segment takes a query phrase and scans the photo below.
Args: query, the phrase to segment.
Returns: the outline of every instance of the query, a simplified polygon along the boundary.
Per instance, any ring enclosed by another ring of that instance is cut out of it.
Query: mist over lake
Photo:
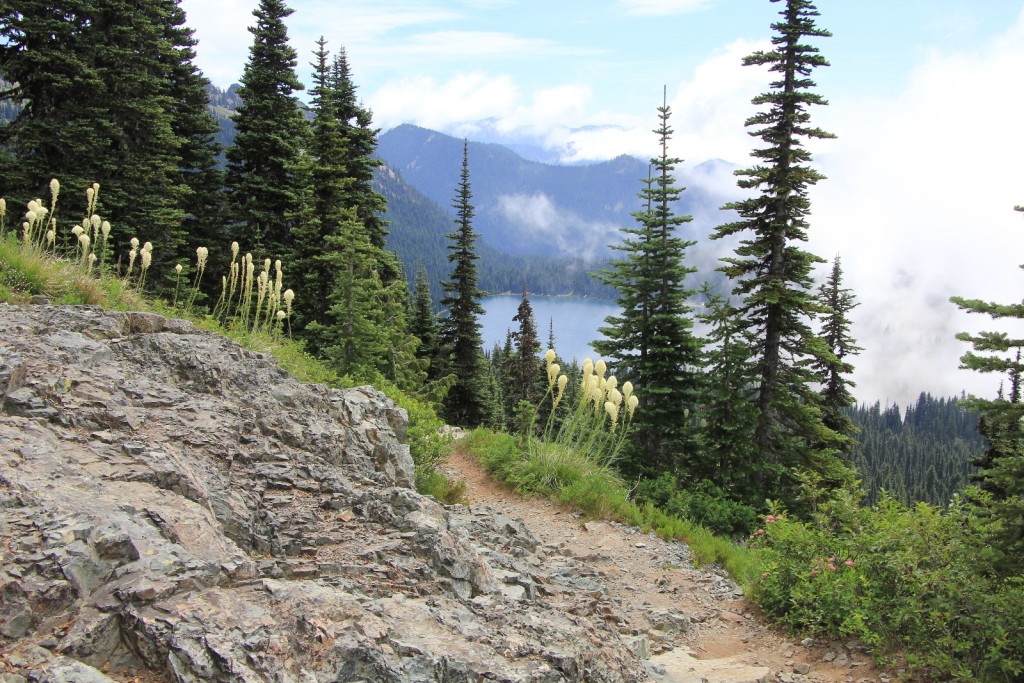
[[[597,332],[607,316],[619,313],[618,307],[612,301],[571,297],[529,296],[534,315],[538,337],[543,351],[547,348],[549,323],[553,321],[556,350],[561,358],[568,362],[574,357],[581,363],[586,356],[597,360],[597,355],[589,344],[594,340],[604,337]],[[521,301],[521,295],[493,295],[480,300],[486,312],[480,319],[482,326],[481,332],[485,350],[490,351],[495,345],[504,346],[508,330],[518,330],[519,323],[513,320]]]

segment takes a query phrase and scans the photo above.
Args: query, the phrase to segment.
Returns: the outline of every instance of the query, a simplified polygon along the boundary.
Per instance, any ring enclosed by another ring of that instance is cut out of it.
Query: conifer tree
[[[262,0],[253,12],[256,22],[249,28],[253,41],[238,91],[242,101],[235,114],[236,135],[233,146],[227,149],[227,186],[236,239],[255,254],[273,258],[290,257],[293,244],[291,232],[296,223],[296,212],[303,207],[306,176],[302,171],[302,151],[306,145],[309,131],[294,92],[305,89],[296,76],[297,54],[289,45],[284,19],[293,13],[282,0]]]
[[[988,444],[986,453],[974,463],[981,468],[976,477],[982,491],[974,494],[980,511],[993,522],[994,535],[1005,554],[1005,563],[1010,570],[1018,572],[1024,569],[1024,459],[1024,404],[1021,400],[1020,380],[1024,367],[1021,360],[1024,338],[1012,336],[1005,332],[981,332],[977,334],[961,333],[956,337],[971,344],[974,349],[961,356],[961,367],[984,373],[1005,373],[1010,382],[1009,395],[1001,391],[997,399],[987,400],[971,396],[964,404],[981,415],[980,430]],[[950,300],[962,310],[984,314],[998,320],[1024,319],[1024,303],[1003,304],[953,296]],[[1024,211],[1023,207],[1014,207],[1019,211]]]
[[[633,423],[635,450],[627,464],[628,469],[656,474],[688,466],[698,457],[694,432],[688,424],[688,413],[697,406],[700,384],[701,342],[694,334],[691,307],[687,300],[696,292],[686,287],[686,277],[696,270],[685,264],[685,250],[695,242],[681,238],[678,232],[693,217],[674,215],[672,207],[679,199],[683,190],[675,185],[673,170],[681,160],[668,155],[668,142],[674,132],[669,125],[671,109],[664,103],[658,110],[660,126],[654,131],[659,137],[661,155],[650,160],[655,174],[646,181],[639,196],[645,201],[645,210],[634,214],[638,226],[622,229],[627,236],[620,248],[626,255],[598,276],[603,282],[616,287],[621,314],[606,319],[608,325],[599,329],[608,338],[594,342],[594,348],[601,354],[614,360],[616,371],[640,388],[641,404]]]
[[[539,402],[546,388],[546,382],[542,362],[539,358],[541,347],[537,332],[532,306],[528,297],[526,286],[524,284],[521,301],[513,320],[519,323],[518,329],[510,334],[515,344],[515,352],[508,357],[503,372],[504,377],[506,414],[511,418],[524,410],[534,410]]]
[[[178,172],[185,191],[181,199],[185,214],[181,229],[185,236],[185,252],[177,258],[192,259],[198,246],[209,248],[208,272],[218,273],[227,272],[230,239],[222,209],[221,191],[224,184],[224,172],[217,167],[221,146],[216,141],[219,125],[209,109],[209,81],[194,64],[196,41],[193,30],[185,25],[186,15],[179,5],[181,0],[161,0],[165,13],[165,36],[171,47],[167,66],[173,130],[180,140],[178,151]],[[220,284],[211,276],[202,282],[208,295],[217,296]]]
[[[826,346],[826,353],[815,359],[813,366],[818,373],[820,384],[822,418],[824,425],[843,438],[842,447],[846,450],[851,444],[856,430],[846,410],[855,404],[855,399],[849,389],[855,385],[848,377],[854,370],[848,358],[861,350],[850,334],[849,312],[858,305],[851,290],[842,286],[842,272],[840,256],[836,255],[828,279],[819,287],[819,302],[824,310],[820,335]]]
[[[431,295],[429,282],[425,267],[421,264],[417,271],[412,311],[410,318],[409,332],[420,340],[416,356],[430,362],[429,376],[433,379],[437,379],[436,359],[438,354],[438,326]]]
[[[304,334],[310,323],[316,323],[322,328],[329,323],[330,296],[338,273],[325,250],[325,239],[339,236],[346,229],[355,229],[347,225],[353,218],[353,207],[348,194],[349,177],[343,161],[347,153],[342,125],[337,116],[337,95],[330,78],[331,59],[322,36],[318,41],[313,64],[313,86],[310,92],[313,115],[308,153],[312,161],[308,169],[296,163],[295,170],[308,171],[310,184],[310,215],[292,228],[294,239],[291,263],[296,294],[304,304],[297,310],[293,326],[295,333],[305,338],[312,352],[319,351],[321,340],[315,333]]]
[[[186,148],[194,131],[186,127],[184,114],[191,106],[180,102],[185,71],[196,74],[188,44],[189,36],[179,28],[184,16],[173,0],[149,0],[132,4],[114,0],[62,3],[60,7],[32,0],[0,8],[0,33],[5,44],[0,50],[0,76],[16,85],[5,95],[26,103],[17,120],[0,132],[0,142],[12,152],[16,163],[5,171],[4,189],[13,197],[39,194],[52,177],[59,177],[65,189],[79,193],[94,182],[100,182],[99,213],[113,225],[112,239],[124,246],[133,234],[154,242],[153,270],[173,278],[172,264],[188,255],[187,235],[182,228],[183,208],[191,193],[181,170],[197,160],[183,158],[183,151],[199,153],[199,148]]]
[[[733,293],[743,299],[739,312],[755,345],[757,421],[754,436],[759,477],[766,495],[792,501],[795,495],[794,473],[808,468],[831,486],[851,480],[852,471],[835,457],[838,436],[822,424],[818,393],[812,388],[816,378],[807,361],[815,355],[816,344],[809,323],[818,313],[811,272],[813,265],[825,261],[798,246],[807,239],[808,189],[824,177],[808,165],[811,156],[804,146],[806,140],[834,137],[810,124],[809,107],[827,102],[812,90],[811,70],[829,64],[804,38],[832,35],[815,24],[818,12],[809,0],[783,0],[782,20],[773,24],[772,50],[756,52],[743,60],[745,65],[765,66],[778,75],[770,91],[752,99],[753,105],[769,105],[745,122],[766,145],[751,152],[761,163],[737,172],[740,187],[757,191],[753,197],[724,206],[739,213],[739,220],[718,227],[714,239],[740,234],[747,235],[720,270],[735,281]]]
[[[173,265],[187,256],[187,240],[181,226],[185,215],[182,206],[189,191],[179,171],[181,138],[175,133],[169,67],[181,58],[167,36],[169,29],[166,5],[155,0],[139,3],[124,3],[117,0],[94,3],[95,12],[90,30],[104,37],[102,47],[97,47],[94,63],[100,77],[106,85],[106,97],[102,112],[98,113],[97,132],[112,152],[99,154],[98,180],[101,184],[100,204],[112,224],[118,228],[120,252],[127,251],[127,243],[132,235],[139,235],[154,244],[150,282],[170,286],[174,278]]]
[[[359,104],[356,93],[357,89],[352,76],[345,51],[342,47],[332,61],[328,83],[333,94],[332,105],[335,110],[335,117],[342,129],[347,152],[337,162],[345,169],[345,176],[349,178],[347,191],[350,205],[354,206],[357,214],[366,227],[371,244],[382,251],[386,249],[387,223],[384,217],[386,203],[383,197],[373,189],[374,172],[380,163],[374,156],[377,146],[378,129],[372,127],[372,117],[370,111]],[[396,258],[381,264],[382,281],[391,282],[398,277],[398,263]]]
[[[518,398],[532,404],[539,400],[543,390],[541,363],[539,359],[541,347],[538,337],[532,306],[524,285],[521,302],[512,321],[519,323],[518,330],[514,332],[516,358],[509,363],[514,375]]]
[[[701,409],[703,457],[694,469],[693,478],[709,480],[736,499],[759,505],[751,463],[755,456],[753,434],[756,418],[756,407],[750,402],[750,388],[756,382],[751,358],[753,344],[734,306],[723,296],[714,293],[706,283],[702,291],[707,300],[704,310],[698,317],[708,328],[705,367],[706,381]]]
[[[0,75],[7,84],[0,89],[0,99],[23,104],[16,120],[0,128],[0,147],[10,153],[0,171],[0,191],[10,205],[22,206],[36,196],[42,197],[51,178],[58,177],[65,188],[84,188],[95,181],[95,111],[84,104],[104,95],[105,86],[93,63],[93,55],[88,28],[91,21],[91,3],[77,0],[56,4],[39,0],[25,0],[18,3],[4,3],[0,8]]]
[[[489,420],[491,411],[490,380],[483,365],[482,342],[478,317],[485,312],[479,300],[483,294],[477,287],[478,278],[475,261],[479,258],[475,252],[475,241],[480,235],[473,231],[472,221],[474,216],[468,161],[468,143],[464,142],[463,158],[460,178],[453,206],[456,210],[456,231],[446,235],[450,242],[448,259],[453,265],[450,280],[443,282],[445,294],[441,305],[449,311],[442,330],[442,337],[450,357],[456,380],[446,399],[444,412],[447,421],[453,424],[470,427],[482,425]]]
[[[374,256],[377,250],[370,244],[364,229],[354,210],[349,207],[346,220],[339,221],[336,234],[326,236],[322,260],[334,273],[328,295],[329,308],[323,321],[310,321],[307,327],[307,336],[340,373],[349,375],[361,381],[372,381],[384,373],[382,366],[388,355],[389,336],[386,327],[386,306],[389,302],[385,289],[375,268]]]
[[[324,37],[319,39],[314,54],[313,120],[307,153],[300,156],[295,166],[298,196],[305,197],[291,212],[296,218],[292,251],[299,297],[309,304],[295,324],[313,351],[324,351],[342,371],[368,381],[378,375],[397,383],[404,388],[418,388],[425,379],[424,364],[415,357],[419,341],[407,333],[408,292],[404,276],[394,257],[373,241],[379,218],[368,221],[362,211],[367,203],[360,197],[363,192],[372,193],[371,203],[381,198],[351,175],[361,162],[351,138],[351,125],[340,117],[340,102],[345,95],[336,79]],[[369,130],[366,118],[362,132]]]

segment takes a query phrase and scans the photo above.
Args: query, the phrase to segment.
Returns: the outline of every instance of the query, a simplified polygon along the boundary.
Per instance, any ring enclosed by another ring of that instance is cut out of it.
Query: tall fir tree
[[[170,94],[168,64],[178,61],[174,47],[167,38],[167,16],[161,2],[130,3],[111,0],[94,4],[101,9],[94,17],[92,29],[107,39],[95,58],[96,70],[107,85],[108,97],[101,127],[113,153],[100,156],[105,165],[99,172],[108,182],[101,181],[100,205],[121,235],[117,241],[124,252],[131,236],[135,235],[154,244],[150,281],[173,287],[175,263],[187,256],[187,241],[182,229],[183,201],[189,191],[179,172],[179,138],[173,130],[172,110],[175,103]]]
[[[738,311],[755,346],[757,420],[754,435],[757,462],[753,464],[765,496],[795,501],[801,471],[810,471],[830,486],[851,481],[853,471],[836,457],[840,437],[823,425],[814,374],[808,363],[818,347],[809,324],[820,310],[812,287],[812,267],[824,260],[797,246],[807,240],[808,189],[824,177],[808,165],[812,157],[803,145],[805,140],[831,138],[831,134],[810,125],[809,107],[827,103],[810,89],[816,84],[808,77],[812,70],[828,64],[816,48],[803,42],[806,37],[827,37],[832,34],[816,26],[815,18],[820,15],[809,0],[770,0],[784,3],[780,21],[773,24],[772,50],[756,52],[744,59],[744,65],[766,66],[779,76],[769,91],[752,99],[753,105],[769,105],[745,122],[766,145],[751,152],[761,163],[737,172],[740,187],[757,191],[753,197],[724,206],[738,212],[740,220],[720,226],[713,238],[747,234],[721,270],[735,282],[733,293],[744,300]]]
[[[455,425],[473,427],[487,423],[491,416],[490,374],[484,370],[479,318],[485,311],[479,301],[483,293],[478,287],[475,246],[479,234],[473,231],[474,208],[471,202],[472,197],[468,157],[468,142],[464,142],[462,167],[453,207],[456,211],[456,231],[446,235],[450,241],[448,259],[453,265],[450,280],[443,282],[445,295],[441,303],[448,312],[442,331],[442,337],[451,361],[456,380],[445,401],[444,411],[446,420]]]
[[[829,276],[819,289],[819,302],[823,309],[820,336],[827,348],[813,363],[822,387],[820,391],[821,397],[822,420],[826,427],[842,437],[841,448],[847,453],[852,443],[856,430],[847,410],[857,402],[849,389],[856,385],[849,377],[854,369],[849,358],[862,350],[851,336],[849,314],[858,304],[851,289],[842,287],[842,275],[841,258],[836,255]]]
[[[238,91],[242,101],[234,116],[236,135],[233,146],[227,149],[227,184],[234,236],[247,250],[260,257],[285,258],[291,256],[293,244],[292,230],[308,196],[308,176],[302,155],[308,142],[309,130],[294,92],[305,89],[296,76],[297,54],[290,46],[284,20],[294,12],[281,0],[262,0],[253,12],[256,22],[249,28],[253,40]]]
[[[213,141],[188,119],[205,110],[205,94],[200,104],[187,100],[191,86],[203,79],[192,63],[191,34],[181,27],[185,17],[174,0],[148,0],[131,4],[118,0],[63,3],[60,8],[32,1],[0,7],[0,31],[5,44],[0,50],[0,76],[16,85],[5,95],[26,103],[17,120],[0,131],[0,142],[11,154],[5,157],[15,165],[4,169],[4,191],[15,199],[40,192],[51,177],[59,177],[66,192],[81,192],[94,182],[100,183],[99,212],[114,225],[111,239],[123,248],[134,234],[154,243],[152,282],[173,281],[173,264],[190,256],[184,209],[193,193],[184,171],[204,166],[205,146]]]
[[[626,469],[656,475],[662,472],[692,467],[699,456],[694,433],[687,416],[697,406],[700,389],[701,341],[693,332],[692,308],[688,300],[696,291],[687,288],[686,277],[696,270],[685,263],[685,250],[696,243],[680,236],[680,227],[690,222],[693,217],[675,215],[672,208],[684,190],[676,186],[673,172],[680,159],[668,155],[668,143],[674,131],[669,124],[671,109],[664,103],[658,108],[660,156],[650,159],[654,174],[646,181],[640,195],[646,210],[633,214],[639,225],[622,230],[628,236],[618,248],[626,254],[598,277],[618,290],[621,315],[606,318],[608,325],[599,329],[607,338],[593,343],[597,352],[614,360],[616,371],[637,385],[641,404],[633,422],[635,446],[625,462]]]
[[[0,5],[0,76],[5,81],[0,98],[24,105],[11,123],[0,127],[0,146],[5,152],[0,170],[0,195],[5,197],[9,206],[22,206],[36,196],[42,197],[51,178],[58,177],[65,188],[65,203],[70,187],[78,192],[98,179],[93,169],[96,162],[96,110],[84,105],[104,96],[105,86],[93,62],[93,41],[98,37],[90,33],[92,2],[73,0],[57,5],[39,0],[24,0],[17,3],[7,2]]]
[[[296,294],[304,304],[297,311],[293,325],[295,332],[306,340],[311,351],[318,352],[324,342],[317,333],[306,333],[307,327],[315,322],[322,331],[329,323],[330,295],[339,274],[329,254],[325,254],[325,241],[342,233],[353,218],[352,206],[348,196],[349,179],[344,160],[347,153],[342,122],[338,120],[336,102],[338,95],[331,80],[331,62],[325,38],[318,39],[313,64],[313,86],[310,91],[313,116],[308,151],[311,161],[308,171],[311,188],[311,215],[292,228],[294,240],[291,263]]]
[[[981,332],[976,334],[960,333],[956,338],[971,344],[974,349],[961,356],[961,367],[983,373],[1004,373],[1010,384],[1008,395],[1001,389],[996,399],[985,400],[973,396],[964,402],[967,408],[980,414],[980,431],[987,441],[987,450],[975,463],[980,469],[974,477],[981,485],[972,495],[981,514],[991,521],[991,529],[998,548],[1003,552],[1005,570],[1018,573],[1024,570],[1024,403],[1021,399],[1020,381],[1024,368],[1020,353],[1024,346],[1024,338],[1012,336],[1005,332]],[[1024,320],[1024,303],[1003,304],[952,296],[951,301],[963,311],[985,314],[996,320]],[[1024,211],[1024,207],[1017,206],[1016,211]]]
[[[356,86],[352,77],[346,51],[342,48],[332,61],[329,79],[330,88],[334,93],[333,103],[336,117],[343,130],[348,153],[338,161],[345,167],[346,176],[350,179],[348,189],[350,204],[355,207],[357,214],[366,227],[371,244],[382,250],[386,250],[387,222],[384,216],[386,205],[384,198],[373,189],[374,174],[380,163],[375,157],[379,129],[373,128],[371,112],[359,104]],[[396,279],[398,266],[397,258],[381,264],[382,279],[387,283]]]
[[[418,357],[429,362],[428,375],[431,379],[439,378],[437,363],[439,336],[438,324],[431,295],[429,281],[425,267],[421,264],[417,271],[415,285],[412,310],[409,323],[409,332],[421,341],[416,352]]]
[[[510,418],[525,410],[534,410],[544,393],[546,380],[542,362],[539,358],[541,347],[537,332],[533,309],[529,299],[526,286],[524,284],[521,301],[512,322],[518,322],[518,329],[512,332],[512,339],[515,344],[515,352],[507,358],[503,374],[505,378],[505,413]],[[527,404],[521,407],[521,403]]]
[[[378,269],[382,282],[389,286],[396,282],[406,282],[398,257],[392,252],[387,250],[388,222],[385,216],[388,207],[385,198],[374,189],[375,172],[382,164],[375,156],[378,143],[379,128],[373,127],[371,111],[360,104],[357,97],[357,87],[352,76],[345,49],[342,47],[332,61],[329,83],[334,94],[333,103],[344,137],[347,152],[340,160],[348,179],[347,192],[348,204],[354,207],[357,215],[365,227],[371,244],[379,250]]]
[[[750,464],[755,455],[753,435],[756,418],[756,407],[750,400],[750,389],[756,381],[751,355],[754,344],[737,311],[727,298],[713,292],[709,284],[702,289],[707,302],[699,318],[707,328],[707,343],[704,369],[706,378],[700,416],[702,423],[702,444],[705,455],[695,473],[695,478],[709,480],[732,498],[757,505],[762,502]]]
[[[221,192],[224,184],[224,173],[218,166],[218,158],[222,150],[216,138],[220,126],[209,109],[208,80],[194,64],[196,41],[193,30],[185,26],[186,16],[178,0],[161,0],[167,19],[164,26],[165,36],[171,47],[167,65],[173,130],[180,140],[178,171],[185,192],[181,200],[185,215],[181,228],[185,236],[185,257],[194,258],[196,247],[203,246],[209,249],[209,261],[206,267],[207,272],[220,273],[227,271],[230,238],[223,213]],[[217,296],[221,284],[213,277],[207,277],[201,285],[209,296]]]
[[[389,340],[386,328],[386,294],[375,267],[374,257],[376,250],[370,243],[361,222],[350,207],[346,219],[339,222],[335,233],[325,237],[321,260],[334,273],[327,296],[329,306],[322,321],[310,321],[306,328],[306,337],[314,340],[319,353],[325,356],[338,371],[360,381],[373,381],[384,372],[381,366],[386,357]]]
[[[341,371],[367,381],[379,376],[396,382],[404,388],[418,387],[425,380],[424,364],[414,355],[419,342],[407,333],[408,294],[403,273],[393,257],[373,240],[379,218],[368,221],[361,210],[368,203],[360,197],[363,192],[371,193],[370,202],[377,202],[381,197],[351,175],[360,162],[359,146],[352,144],[352,125],[340,117],[339,103],[346,94],[335,77],[325,38],[319,38],[314,56],[313,119],[307,154],[302,154],[296,167],[299,178],[308,177],[308,184],[298,184],[300,195],[310,197],[298,207],[292,251],[298,294],[307,305],[295,326],[314,352],[324,352]],[[365,119],[359,136],[368,129],[369,119]]]

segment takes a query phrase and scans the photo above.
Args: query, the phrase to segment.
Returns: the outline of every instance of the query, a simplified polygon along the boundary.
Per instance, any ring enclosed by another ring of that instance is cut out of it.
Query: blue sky
[[[362,98],[373,108],[377,125],[387,128],[407,121],[451,132],[472,134],[474,121],[490,119],[511,137],[532,136],[555,144],[574,139],[556,129],[614,125],[646,129],[665,85],[679,117],[692,109],[719,114],[731,94],[744,109],[765,80],[739,67],[739,58],[767,39],[780,6],[763,0],[365,0],[292,0],[293,15],[287,20],[293,45],[299,51],[302,77],[309,83],[307,64],[316,38],[322,34],[333,49],[346,48]],[[815,74],[821,90],[835,105],[866,96],[894,95],[904,88],[913,69],[931,56],[973,51],[997,37],[1019,18],[1024,2],[1004,0],[822,0],[820,24],[835,34],[820,45],[832,66]],[[256,0],[183,0],[200,42],[198,63],[210,79],[224,88],[239,78],[251,38],[247,30]],[[620,150],[633,152],[638,145],[625,136],[577,141],[577,158],[599,158]],[[722,142],[719,154],[702,145],[683,156],[731,156],[735,145]]]
[[[955,370],[965,346],[952,337],[960,330],[993,328],[991,322],[958,313],[947,301],[952,294],[1005,301],[1019,301],[1024,291],[1024,217],[1011,209],[1024,201],[1024,87],[1024,0],[818,0],[819,24],[834,36],[815,41],[832,66],[816,71],[817,91],[831,103],[814,111],[814,122],[839,137],[813,146],[817,167],[829,177],[814,190],[809,250],[827,258],[842,254],[848,282],[863,303],[854,313],[854,333],[865,347],[855,375],[863,398],[908,401],[921,389],[945,395],[964,388],[990,395],[997,383]],[[288,31],[299,54],[305,83],[314,40],[322,34],[333,49],[345,46],[361,96],[382,129],[408,122],[469,138],[542,144],[569,161],[599,160],[626,153],[644,157],[654,153],[655,108],[666,85],[676,133],[670,153],[687,159],[681,170],[712,157],[746,165],[752,142],[742,124],[754,111],[749,99],[764,90],[770,76],[757,68],[740,66],[741,57],[765,45],[781,5],[759,0],[292,0]],[[226,87],[240,76],[252,36],[246,31],[257,0],[182,0],[199,42],[197,63],[214,83]],[[735,184],[732,176],[715,179],[724,194]]]

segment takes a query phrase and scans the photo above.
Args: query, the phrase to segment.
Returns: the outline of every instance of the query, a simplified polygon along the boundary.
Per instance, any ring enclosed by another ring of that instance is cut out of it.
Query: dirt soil
[[[796,683],[886,683],[899,677],[876,668],[868,651],[857,643],[827,643],[795,639],[770,628],[757,615],[755,607],[743,599],[742,591],[718,567],[694,567],[688,548],[683,543],[666,541],[615,522],[584,521],[581,516],[549,501],[520,495],[491,479],[478,462],[458,449],[441,469],[451,478],[465,480],[467,504],[485,504],[508,516],[520,518],[544,546],[588,562],[626,616],[619,632],[648,635],[640,647],[650,652],[651,679],[674,683],[729,683],[782,681]]]

